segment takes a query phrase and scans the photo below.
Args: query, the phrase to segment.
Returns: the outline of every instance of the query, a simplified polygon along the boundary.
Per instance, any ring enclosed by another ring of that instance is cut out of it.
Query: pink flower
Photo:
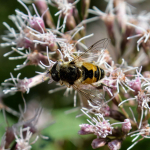
[[[80,125],[79,125],[81,129],[78,133],[81,135],[91,134],[94,133],[93,126],[88,124],[82,124]]]
[[[92,132],[96,135],[98,136],[96,137],[105,138],[108,136],[106,135],[111,135],[112,133],[113,128],[109,122],[107,121],[109,120],[105,120],[103,116],[99,114],[98,116],[97,114],[97,120],[94,116],[93,118],[89,116],[86,112],[81,109],[81,111],[91,119],[91,121],[87,120],[93,127],[93,131]]]
[[[10,93],[14,93],[18,91],[21,91],[19,92],[25,93],[25,92],[29,93],[31,87],[34,87],[35,85],[39,85],[38,84],[43,82],[43,81],[48,79],[48,77],[43,77],[43,75],[41,74],[34,77],[30,78],[29,79],[25,77],[24,79],[19,79],[19,78],[21,74],[20,72],[15,79],[12,74],[13,73],[10,73],[11,77],[11,78],[5,80],[2,84],[4,87],[5,85],[5,90],[3,90],[4,94]],[[8,88],[9,87],[11,88]]]

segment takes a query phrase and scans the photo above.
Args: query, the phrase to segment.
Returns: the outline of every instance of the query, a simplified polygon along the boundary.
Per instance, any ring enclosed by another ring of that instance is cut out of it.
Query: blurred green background
[[[33,150],[40,150],[38,149],[47,150],[92,150],[91,143],[96,136],[92,136],[88,135],[86,136],[82,136],[78,135],[79,128],[79,124],[87,123],[85,116],[76,119],[76,115],[80,114],[79,110],[73,113],[67,114],[64,112],[73,108],[73,94],[68,97],[63,96],[64,91],[59,92],[52,94],[48,94],[48,91],[56,87],[55,83],[49,85],[45,82],[31,89],[29,94],[24,95],[27,102],[34,101],[38,102],[38,104],[47,109],[49,113],[53,117],[50,117],[49,123],[54,123],[42,131],[42,134],[49,136],[49,140],[39,139],[33,146]],[[6,52],[10,51],[10,47],[4,48],[0,48],[0,83],[2,83],[5,79],[10,78],[10,72],[12,72],[15,78],[21,71],[21,80],[25,77],[29,78],[36,75],[35,71],[43,71],[39,67],[33,66],[29,66],[24,68],[19,71],[15,71],[13,70],[18,64],[22,64],[23,60],[8,60],[8,57],[2,57]],[[11,26],[15,27],[13,23],[8,19],[8,15],[15,14],[15,9],[17,8],[26,13],[23,7],[15,0],[0,0],[0,35],[4,35],[6,30],[5,26],[1,23],[6,22]],[[18,104],[24,105],[21,96],[19,92],[14,95],[7,96],[7,95],[3,98],[3,102],[8,106],[18,111]],[[149,140],[143,140],[136,145],[132,150],[142,150],[140,149],[149,150],[150,148],[150,144]],[[102,0],[91,0],[91,7],[95,5],[99,8],[104,11],[107,3]],[[0,130],[0,138],[4,133],[6,125],[7,126],[4,120],[2,112],[0,114],[0,121],[1,125]],[[150,9],[148,1],[147,1],[140,4],[136,4],[135,7],[137,7],[138,11],[142,10],[146,10]],[[8,113],[6,114],[10,126],[18,121],[18,118],[15,117]],[[126,150],[131,144],[131,139],[129,138],[123,142],[121,150]],[[88,29],[93,32],[97,32],[101,33],[101,28],[95,30],[92,24],[88,25]],[[108,149],[106,146],[99,149]],[[98,21],[93,23],[98,26]],[[51,6],[51,12],[55,11]],[[12,56],[17,56],[17,54],[13,54]],[[0,44],[2,41],[0,38]],[[49,118],[44,118],[47,119]]]

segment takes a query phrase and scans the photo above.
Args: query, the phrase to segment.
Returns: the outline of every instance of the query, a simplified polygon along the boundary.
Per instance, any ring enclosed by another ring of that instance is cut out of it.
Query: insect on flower
[[[103,79],[105,75],[105,70],[100,67],[93,62],[89,62],[83,61],[83,56],[87,55],[88,57],[88,52],[90,56],[91,55],[93,54],[91,52],[96,50],[105,49],[107,46],[109,40],[106,38],[101,40],[100,40],[95,43],[91,46],[86,51],[82,53],[78,56],[76,56],[72,54],[70,54],[74,59],[70,61],[65,61],[61,60],[61,59],[54,63],[54,65],[48,70],[47,74],[49,74],[52,79],[53,80],[60,83],[61,85],[65,85],[68,87],[72,87],[80,93],[85,97],[91,101],[92,101],[95,96],[96,95],[91,95],[91,90],[89,94],[88,91],[83,89],[81,89],[80,85],[89,85],[94,86],[93,83],[97,82]]]

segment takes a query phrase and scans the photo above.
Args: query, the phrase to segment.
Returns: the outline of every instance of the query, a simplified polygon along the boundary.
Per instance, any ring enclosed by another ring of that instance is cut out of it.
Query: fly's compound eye
[[[51,76],[54,81],[58,82],[60,80],[59,73],[57,70],[57,67],[58,63],[54,64],[54,65],[51,70],[50,73],[51,71]]]

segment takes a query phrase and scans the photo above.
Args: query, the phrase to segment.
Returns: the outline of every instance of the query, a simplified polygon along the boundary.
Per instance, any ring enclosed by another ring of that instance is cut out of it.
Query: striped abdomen
[[[104,79],[104,70],[97,66],[90,63],[88,63],[84,62],[81,67],[83,80],[82,81],[83,84],[88,83],[86,84],[90,84],[98,81],[102,79],[103,77]]]

